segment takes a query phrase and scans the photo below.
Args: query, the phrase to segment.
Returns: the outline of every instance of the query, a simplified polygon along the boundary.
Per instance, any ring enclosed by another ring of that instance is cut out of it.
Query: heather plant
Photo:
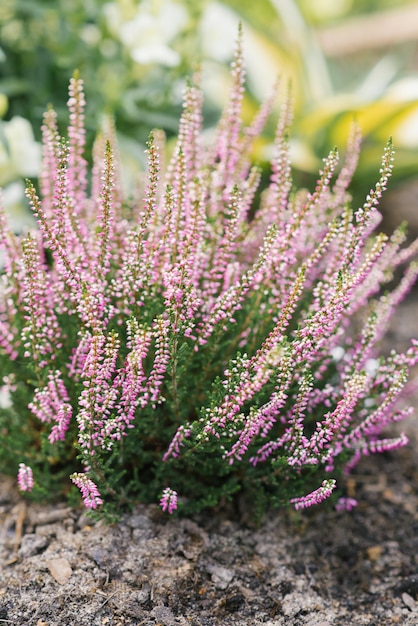
[[[290,96],[284,96],[276,132],[269,184],[260,191],[260,171],[251,164],[251,149],[269,114],[274,98],[268,100],[249,127],[240,121],[245,76],[239,40],[232,70],[232,93],[211,141],[202,133],[202,98],[197,79],[187,87],[176,147],[165,168],[163,136],[157,131],[149,138],[147,174],[134,199],[123,197],[113,136],[97,138],[91,172],[84,157],[84,100],[82,80],[75,75],[70,84],[68,141],[59,135],[55,111],[47,110],[43,126],[43,166],[39,191],[28,181],[27,195],[39,228],[17,238],[8,228],[3,214],[0,223],[4,261],[0,306],[1,379],[7,395],[0,410],[1,470],[17,474],[20,490],[40,498],[79,491],[86,507],[106,513],[110,506],[159,500],[163,511],[191,511],[213,506],[240,493],[261,507],[270,504],[305,508],[337,495],[336,481],[364,455],[392,450],[408,443],[405,434],[389,437],[384,430],[412,413],[404,403],[409,370],[418,362],[418,341],[404,353],[379,356],[378,347],[394,309],[415,281],[418,267],[412,260],[418,244],[404,247],[404,227],[389,237],[374,232],[380,218],[377,206],[392,171],[393,149],[390,141],[384,151],[379,180],[359,209],[351,209],[348,188],[360,150],[360,131],[354,126],[342,168],[335,148],[325,159],[314,192],[293,189],[289,159]],[[390,291],[395,270],[404,271],[400,282]],[[342,496],[336,506],[350,508],[355,502]]]

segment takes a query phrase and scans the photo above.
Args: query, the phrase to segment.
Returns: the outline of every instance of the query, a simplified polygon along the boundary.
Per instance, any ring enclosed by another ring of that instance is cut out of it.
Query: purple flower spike
[[[163,490],[162,495],[160,502],[161,507],[164,512],[168,511],[169,514],[172,514],[177,508],[177,492],[168,487]]]
[[[336,486],[336,482],[333,478],[329,480],[323,480],[321,487],[303,497],[295,498],[291,499],[289,503],[294,504],[296,510],[309,507],[320,503],[329,497],[332,493]]]
[[[85,504],[86,508],[92,509],[96,508],[103,503],[99,492],[97,487],[93,481],[89,479],[87,475],[82,473],[73,473],[70,477],[73,483],[80,489],[84,504]]]
[[[28,466],[23,463],[20,463],[18,473],[17,480],[20,491],[28,491],[28,492],[32,491],[34,485],[34,481],[32,469]]]
[[[340,497],[335,507],[335,510],[340,511],[350,511],[358,505],[358,501],[354,499],[349,497],[345,498],[346,497]]]

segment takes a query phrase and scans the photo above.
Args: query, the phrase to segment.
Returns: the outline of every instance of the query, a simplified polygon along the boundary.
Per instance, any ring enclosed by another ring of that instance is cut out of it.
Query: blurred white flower
[[[406,113],[403,118],[399,120],[392,134],[396,145],[411,149],[416,150],[418,146],[418,78],[414,76],[407,76],[397,81],[391,85],[387,92],[387,99],[398,102],[410,103],[410,109]]]
[[[16,234],[34,226],[35,222],[33,215],[29,210],[27,201],[25,195],[25,187],[23,181],[17,181],[8,185],[2,189],[1,198],[2,205],[6,212],[9,226]]]
[[[7,122],[1,122],[0,131],[0,185],[4,186],[10,182],[22,177],[33,177],[39,175],[41,160],[41,147],[39,143],[35,141],[31,125],[28,120],[21,117],[16,116]]]
[[[331,351],[331,355],[333,359],[335,362],[339,362],[344,356],[345,355],[345,351],[343,347],[341,346],[335,346]]]
[[[123,22],[123,17],[115,3],[105,5],[105,14],[109,23],[109,27],[113,32],[128,49],[133,60],[140,64],[158,63],[169,67],[173,67],[179,64],[181,60],[180,56],[170,45],[175,38],[181,33],[188,20],[188,13],[183,5],[169,0],[148,0],[141,3],[134,18]]]
[[[232,56],[236,40],[237,26],[240,19],[234,11],[227,7],[217,2],[211,2],[207,6],[200,24],[200,34],[202,49],[205,57],[212,59],[221,63],[225,63],[229,62]],[[246,29],[246,39],[248,34]]]
[[[416,150],[418,146],[418,107],[413,111],[401,122],[397,126],[393,134],[395,144],[409,149]]]
[[[92,47],[97,46],[102,39],[102,35],[100,29],[94,24],[85,24],[80,30],[80,38],[87,44]]]
[[[371,358],[366,361],[365,366],[365,370],[368,375],[373,376],[376,374],[379,368],[379,362],[376,358]]]
[[[394,100],[401,102],[407,102],[418,101],[418,77],[412,75],[404,77],[398,80],[390,86],[387,92],[388,97]]]
[[[246,72],[251,90],[261,102],[270,94],[273,83],[278,73],[278,51],[247,22],[243,21],[240,15],[216,0],[208,3],[203,14],[199,27],[199,34],[203,56],[210,63],[205,66],[205,89],[214,101],[218,101],[222,107],[225,103],[225,96],[229,91],[227,87],[229,76],[226,65],[231,61],[237,36],[238,24],[242,22],[245,35],[244,57]],[[287,77],[289,69],[281,65],[281,75]],[[210,61],[220,64],[211,68]],[[224,66],[225,70],[222,74],[220,66]]]

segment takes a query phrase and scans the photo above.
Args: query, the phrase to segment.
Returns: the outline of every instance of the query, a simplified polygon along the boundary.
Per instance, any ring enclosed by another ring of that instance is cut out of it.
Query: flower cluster
[[[393,149],[390,141],[383,154],[379,180],[359,209],[351,209],[348,187],[356,166],[362,137],[354,126],[342,167],[336,149],[326,157],[314,191],[294,190],[291,175],[288,138],[292,114],[290,96],[284,99],[277,127],[269,184],[259,195],[261,171],[251,163],[251,148],[270,112],[272,97],[247,128],[240,119],[245,77],[240,38],[233,63],[231,98],[210,144],[202,132],[202,98],[197,79],[188,86],[176,145],[166,168],[163,133],[155,132],[149,138],[147,178],[133,198],[123,197],[113,135],[96,140],[93,170],[88,173],[84,153],[84,99],[82,81],[75,75],[70,85],[68,142],[60,136],[54,111],[46,112],[43,130],[43,168],[39,192],[28,182],[27,195],[39,227],[19,240],[0,219],[0,234],[5,261],[1,279],[0,316],[1,378],[12,381],[10,407],[0,410],[0,434],[5,468],[18,468],[20,489],[28,491],[49,480],[66,473],[81,492],[86,507],[96,508],[104,502],[159,499],[163,511],[209,507],[241,490],[256,499],[304,508],[335,496],[338,478],[364,455],[394,449],[407,443],[404,433],[392,438],[384,429],[411,414],[404,403],[410,369],[418,363],[418,341],[405,352],[379,356],[378,347],[394,309],[415,282],[417,241],[405,248],[403,227],[389,237],[374,232],[380,218],[377,207],[392,171]],[[387,290],[395,271],[404,274],[394,291]],[[354,499],[340,499],[337,508],[353,508]]]
[[[177,508],[177,493],[173,490],[169,488],[165,488],[162,493],[162,496],[160,501],[160,505],[163,511],[168,511],[171,515]]]
[[[32,491],[34,485],[34,481],[32,469],[28,466],[20,462],[19,466],[18,475],[17,479],[19,488],[22,491]]]
[[[73,473],[70,477],[73,483],[80,489],[84,504],[87,508],[92,509],[96,508],[103,503],[96,485],[85,474],[79,473]]]

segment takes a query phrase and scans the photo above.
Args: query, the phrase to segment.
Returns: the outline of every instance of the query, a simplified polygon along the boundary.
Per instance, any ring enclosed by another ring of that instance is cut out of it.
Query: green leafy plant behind
[[[417,167],[415,121],[418,107],[412,83],[405,93],[406,60],[396,47],[391,52],[388,64],[380,69],[357,59],[345,58],[343,66],[324,56],[318,44],[314,26],[320,14],[349,17],[350,11],[362,12],[366,3],[315,3],[298,0],[234,0],[195,2],[184,0],[86,2],[79,0],[58,2],[3,0],[0,7],[0,116],[7,116],[0,124],[0,153],[3,163],[0,169],[0,185],[6,185],[20,176],[19,160],[9,153],[9,144],[25,142],[25,149],[34,151],[33,137],[19,129],[24,119],[30,123],[37,139],[45,103],[52,100],[64,129],[66,86],[74,68],[79,68],[85,80],[89,105],[86,111],[88,157],[95,132],[106,114],[116,119],[120,153],[124,163],[125,178],[129,185],[131,168],[141,158],[150,127],[163,128],[169,137],[174,136],[180,111],[180,95],[192,62],[202,62],[206,77],[205,125],[212,129],[224,98],[227,75],[224,67],[231,59],[232,40],[238,21],[242,21],[248,36],[248,82],[244,110],[248,121],[264,97],[273,73],[292,81],[295,99],[292,161],[300,179],[312,181],[328,146],[345,142],[348,128],[354,115],[361,126],[364,139],[361,165],[353,183],[362,189],[378,167],[382,142],[392,133],[397,144],[397,165],[395,176],[398,181],[415,175]],[[265,159],[272,140],[273,126],[267,126],[254,151],[257,159]],[[20,194],[17,202],[5,199],[10,208],[25,204]]]
[[[202,93],[193,81],[186,92],[175,151],[165,172],[161,163],[163,148],[160,132],[149,138],[147,180],[140,198],[128,200],[122,194],[112,137],[98,139],[90,172],[85,161],[84,97],[82,81],[75,75],[70,84],[68,140],[59,136],[55,111],[46,112],[43,128],[43,164],[39,193],[29,181],[26,191],[39,228],[18,239],[9,231],[4,214],[0,221],[4,263],[0,304],[0,372],[5,398],[0,413],[1,470],[16,473],[20,489],[39,497],[71,494],[72,484],[80,489],[85,506],[105,513],[114,505],[159,499],[163,510],[188,512],[217,504],[241,491],[260,504],[310,506],[332,496],[341,473],[350,470],[362,455],[394,449],[408,442],[404,434],[391,439],[382,434],[386,426],[411,414],[403,403],[409,369],[418,362],[418,341],[405,353],[379,357],[377,347],[395,307],[414,283],[418,268],[412,260],[418,245],[402,248],[405,235],[401,228],[390,238],[373,232],[380,219],[376,208],[392,171],[393,149],[389,141],[383,155],[380,177],[361,208],[352,210],[347,189],[357,164],[360,145],[359,129],[353,128],[345,161],[337,173],[339,157],[335,149],[324,160],[314,192],[293,189],[289,159],[288,133],[292,115],[289,99],[284,99],[276,133],[269,185],[259,195],[260,171],[251,165],[251,147],[263,128],[273,100],[262,107],[250,126],[243,127],[241,115],[245,75],[239,38],[232,68],[232,88],[229,101],[210,144],[202,133]],[[396,269],[403,268],[403,277],[394,291],[384,291]],[[350,508],[356,502],[341,497],[336,506]]]

